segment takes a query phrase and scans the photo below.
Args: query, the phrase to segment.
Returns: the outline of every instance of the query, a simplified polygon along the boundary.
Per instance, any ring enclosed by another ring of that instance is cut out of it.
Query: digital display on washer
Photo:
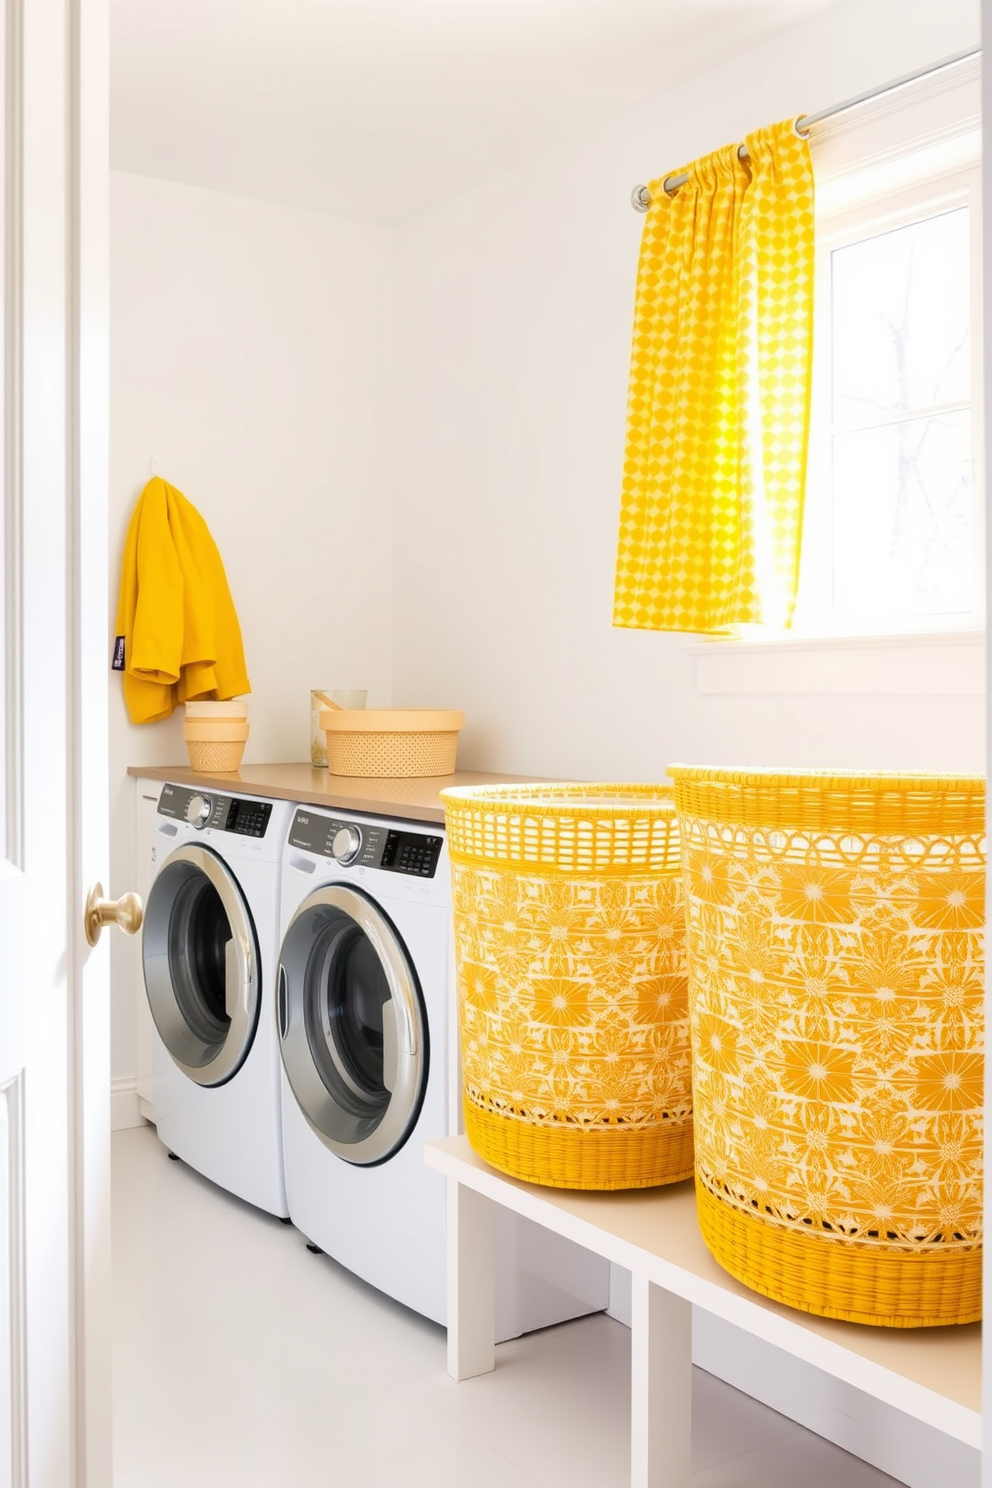
[[[183,821],[189,821],[189,804],[195,797],[209,805],[209,818],[200,824],[205,828],[228,831],[236,834],[261,838],[265,835],[272,812],[272,803],[251,799],[217,796],[205,790],[196,790],[167,784],[162,789],[157,809],[159,814]]]
[[[436,871],[443,841],[441,836],[390,830],[387,837],[379,867],[417,876],[432,877]]]
[[[224,829],[240,835],[264,837],[272,811],[272,803],[249,799],[234,798],[230,802],[230,807]]]
[[[373,867],[421,877],[434,877],[444,839],[442,835],[398,831],[370,821],[343,820],[300,809],[295,813],[289,836],[289,845],[328,858],[334,858],[333,844],[338,833],[345,829],[356,830],[360,838],[359,851],[350,861],[354,866]]]

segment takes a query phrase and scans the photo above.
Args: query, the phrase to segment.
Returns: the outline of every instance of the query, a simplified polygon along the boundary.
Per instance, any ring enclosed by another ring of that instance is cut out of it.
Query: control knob
[[[337,862],[345,865],[351,863],[357,857],[362,845],[362,837],[358,828],[352,825],[343,826],[335,833],[331,846],[332,855]]]
[[[212,812],[212,804],[210,799],[200,794],[195,794],[189,800],[186,811],[186,821],[198,829],[203,829],[209,820]]]

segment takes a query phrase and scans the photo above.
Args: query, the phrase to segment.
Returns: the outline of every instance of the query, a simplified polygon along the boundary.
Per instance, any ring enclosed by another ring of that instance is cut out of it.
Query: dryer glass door
[[[278,994],[280,1043],[284,1065],[292,1092],[313,1130],[331,1150],[352,1163],[367,1165],[382,1162],[398,1150],[410,1134],[421,1108],[428,1070],[427,1026],[416,976],[397,932],[379,908],[363,894],[344,885],[329,885],[307,897],[288,928],[281,951]]]
[[[199,845],[187,844],[174,851],[162,866],[149,892],[143,931],[142,952],[145,982],[150,1009],[160,1036],[174,1062],[192,1081],[214,1087],[231,1078],[245,1061],[257,1025],[260,994],[258,949],[250,913],[234,874],[217,854]]]

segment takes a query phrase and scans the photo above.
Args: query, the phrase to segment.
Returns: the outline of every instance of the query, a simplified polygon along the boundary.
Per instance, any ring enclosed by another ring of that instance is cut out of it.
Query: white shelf
[[[448,1373],[458,1380],[489,1371],[495,1364],[491,1316],[491,1205],[507,1207],[631,1271],[635,1309],[633,1317],[632,1488],[688,1488],[688,1413],[674,1407],[684,1396],[691,1360],[685,1319],[690,1305],[698,1306],[974,1448],[981,1447],[981,1325],[907,1330],[876,1328],[813,1317],[761,1298],[726,1274],[708,1253],[698,1229],[692,1184],[605,1194],[550,1189],[515,1181],[486,1166],[462,1136],[426,1144],[425,1161],[447,1177],[449,1196],[449,1306]],[[681,1338],[680,1359],[672,1359],[671,1339]]]

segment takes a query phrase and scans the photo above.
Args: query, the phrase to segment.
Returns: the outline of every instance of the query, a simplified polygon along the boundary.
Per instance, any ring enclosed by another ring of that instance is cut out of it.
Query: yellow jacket
[[[124,697],[132,722],[148,722],[169,716],[177,705],[191,699],[227,699],[250,691],[239,624],[219,552],[201,515],[177,489],[156,476],[147,483],[134,509],[125,542],[116,627],[119,647],[114,666],[123,670]],[[123,668],[119,666],[120,637],[123,641]]]

